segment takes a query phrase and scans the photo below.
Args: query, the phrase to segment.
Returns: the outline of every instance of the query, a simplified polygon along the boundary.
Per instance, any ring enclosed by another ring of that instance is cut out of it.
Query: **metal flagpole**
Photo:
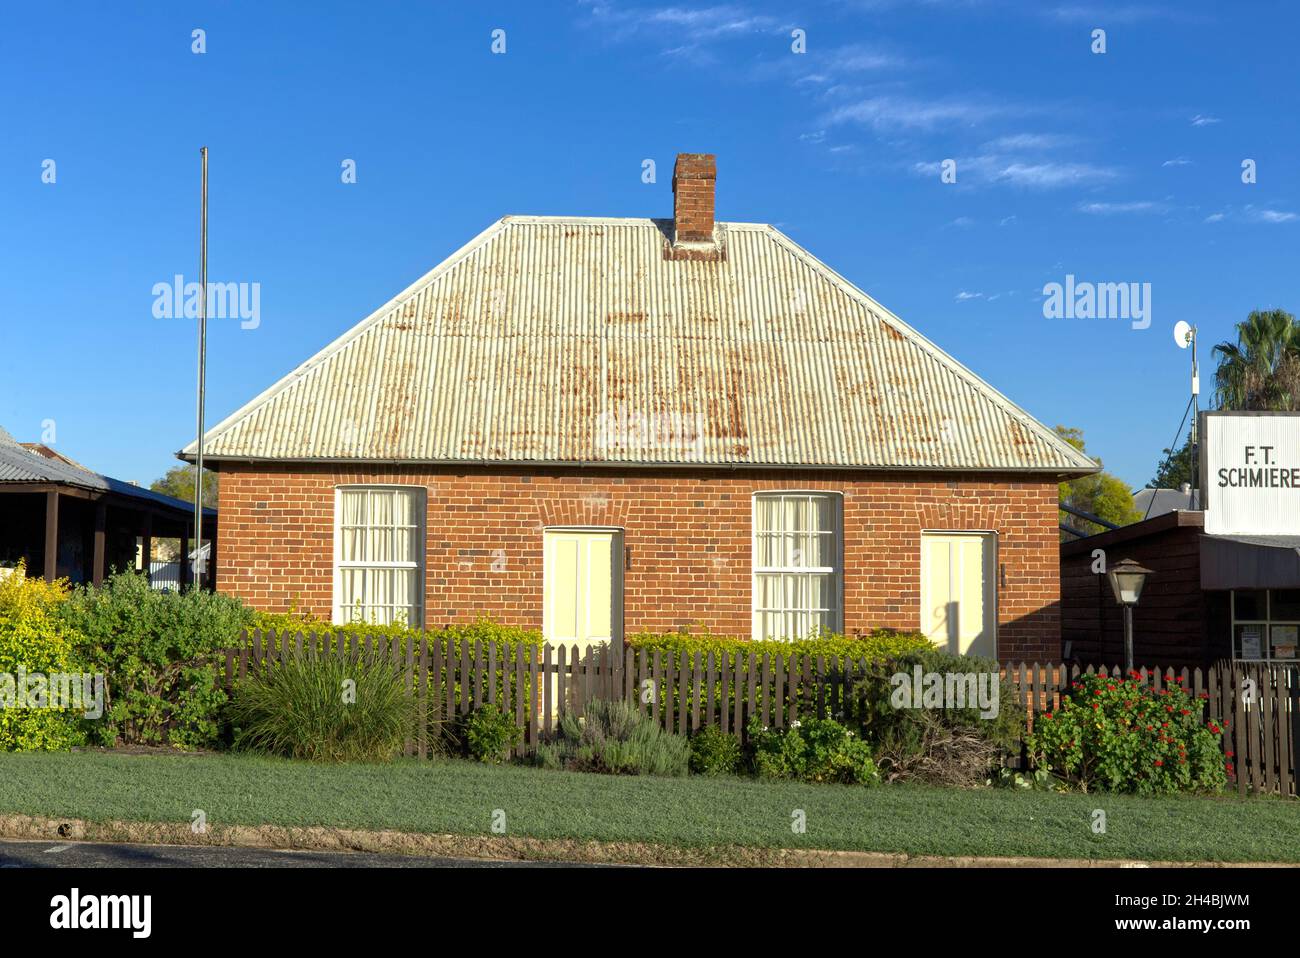
[[[202,558],[203,464],[206,346],[207,294],[207,223],[208,155],[205,146],[200,149],[202,170],[201,181],[200,276],[201,295],[199,309],[197,393],[197,445],[194,514],[194,548],[198,557],[195,561],[192,588],[200,588],[206,565]],[[187,555],[181,561],[190,561]]]
[[[1198,500],[1201,494],[1198,492],[1200,459],[1199,440],[1199,372],[1197,352],[1197,327],[1192,326],[1189,333],[1192,353],[1191,391],[1192,395],[1192,417],[1190,437],[1190,483],[1192,494],[1189,509],[1196,510],[1202,507]]]

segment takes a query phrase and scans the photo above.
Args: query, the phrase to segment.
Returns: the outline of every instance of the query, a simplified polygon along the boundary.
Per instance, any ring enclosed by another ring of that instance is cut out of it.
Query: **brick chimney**
[[[700,154],[682,153],[677,155],[673,175],[672,185],[674,196],[674,244],[712,243],[714,239],[716,163],[714,154]]]

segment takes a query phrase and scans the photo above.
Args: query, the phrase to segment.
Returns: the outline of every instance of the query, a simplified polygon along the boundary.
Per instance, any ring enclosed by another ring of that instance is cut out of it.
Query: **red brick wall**
[[[811,473],[570,470],[482,471],[396,467],[362,471],[301,465],[220,465],[219,588],[270,612],[296,607],[325,619],[331,615],[334,487],[352,483],[411,483],[427,489],[426,622],[432,626],[489,615],[504,623],[541,628],[543,527],[555,525],[621,526],[631,561],[625,571],[625,632],[701,624],[720,634],[749,635],[751,627],[751,493],[764,490],[826,490],[843,494],[844,552],[844,620],[846,631],[918,627],[921,530],[991,530],[999,533],[999,558],[1006,580],[999,585],[999,658],[1056,658],[1059,654],[1057,487],[1053,482],[1012,477],[950,480],[920,475]]]

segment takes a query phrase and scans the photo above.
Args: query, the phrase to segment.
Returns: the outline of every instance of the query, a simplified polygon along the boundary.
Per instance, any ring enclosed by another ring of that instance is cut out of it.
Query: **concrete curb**
[[[997,868],[1055,867],[1064,868],[1176,868],[1297,867],[1286,863],[1172,862],[1125,860],[1053,859],[1018,857],[930,856],[901,853],[760,848],[736,846],[678,847],[632,842],[608,842],[502,836],[463,836],[318,827],[209,825],[203,833],[195,833],[188,823],[110,821],[102,822],[0,814],[0,838],[55,841],[117,842],[197,846],[226,846],[274,849],[374,852],[440,857],[527,861],[547,860],[580,863],[683,867],[728,866],[753,867],[801,867],[900,868],[904,867]]]

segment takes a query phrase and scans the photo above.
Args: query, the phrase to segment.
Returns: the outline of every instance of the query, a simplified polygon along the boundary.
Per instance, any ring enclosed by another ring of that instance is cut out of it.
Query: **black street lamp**
[[[1126,672],[1134,669],[1132,608],[1138,603],[1148,575],[1153,574],[1153,570],[1146,569],[1131,559],[1124,559],[1110,568],[1107,574],[1117,603],[1123,607],[1124,615]]]

